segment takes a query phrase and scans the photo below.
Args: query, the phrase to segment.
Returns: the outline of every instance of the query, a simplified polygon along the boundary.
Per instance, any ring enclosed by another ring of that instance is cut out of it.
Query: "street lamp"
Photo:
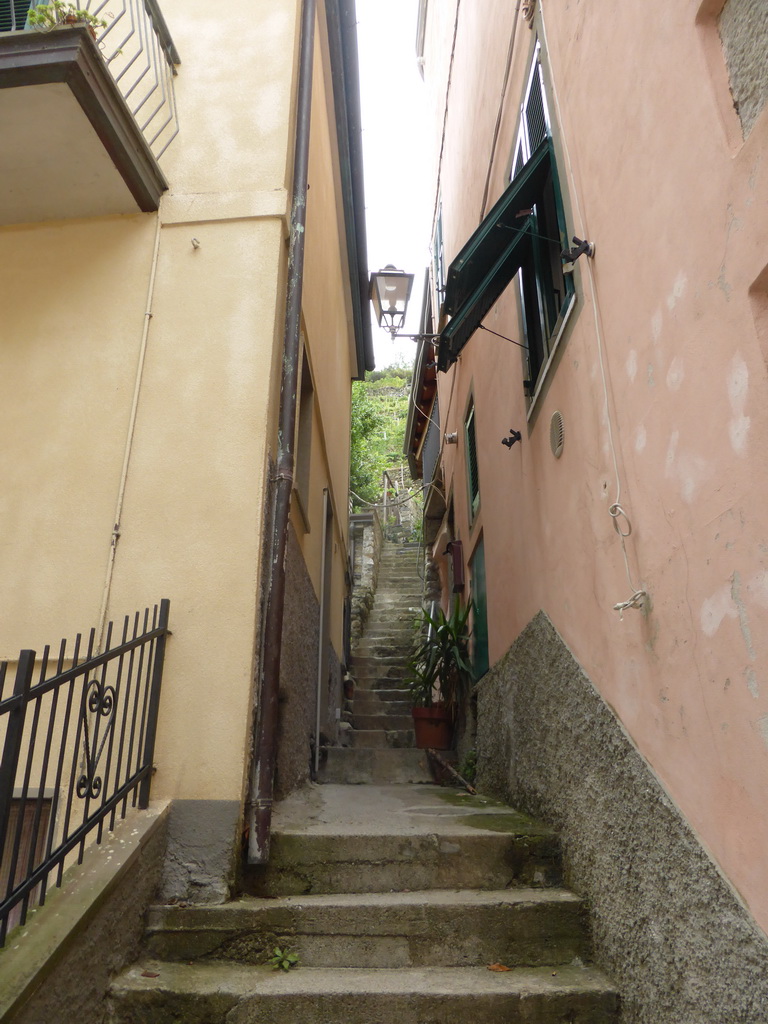
[[[370,296],[379,326],[389,331],[393,340],[404,325],[406,312],[415,275],[397,269],[391,264],[371,275],[370,286]]]

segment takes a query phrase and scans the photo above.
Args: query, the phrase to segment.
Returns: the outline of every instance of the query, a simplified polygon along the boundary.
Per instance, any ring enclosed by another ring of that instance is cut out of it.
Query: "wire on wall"
[[[631,608],[646,610],[650,601],[648,591],[636,586],[632,578],[626,546],[626,539],[632,534],[632,525],[628,514],[621,504],[621,493],[622,487],[616,445],[614,437],[604,353],[604,342],[593,269],[591,261],[586,260],[587,277],[589,282],[595,328],[609,442],[615,475],[616,497],[608,509],[614,528],[619,536],[631,595],[626,601],[617,602],[613,607],[623,620],[623,612]],[[583,237],[590,237],[579,199],[579,194],[572,163],[554,75],[550,66],[552,91],[561,132],[561,138],[574,205]],[[542,32],[547,53],[551,53],[548,42],[543,4],[539,5]]]
[[[491,177],[498,141],[513,57],[519,19],[521,0],[517,0],[513,16],[513,21],[501,94],[492,141],[481,206],[480,221],[484,220],[487,204]]]

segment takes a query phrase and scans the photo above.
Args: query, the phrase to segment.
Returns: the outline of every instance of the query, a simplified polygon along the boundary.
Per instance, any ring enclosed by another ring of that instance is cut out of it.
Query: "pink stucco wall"
[[[568,231],[597,243],[595,261],[580,260],[575,277],[577,302],[542,392],[530,413],[523,391],[521,350],[479,330],[452,371],[440,377],[441,430],[460,432],[471,392],[476,408],[481,504],[474,524],[468,522],[463,444],[442,449],[447,495],[453,492],[455,521],[468,561],[481,532],[485,542],[491,663],[498,659],[539,609],[544,610],[762,928],[768,930],[765,852],[768,847],[768,470],[768,247],[768,109],[763,110],[745,142],[733,107],[715,19],[719,4],[697,1],[662,4],[545,0],[532,29],[520,20],[490,182],[489,207],[507,183],[523,84],[536,34],[540,40]],[[511,3],[460,3],[451,0],[431,3],[424,57],[432,104],[434,170],[442,202],[446,256],[448,264],[478,224],[516,7]],[[650,594],[650,610],[618,613],[612,607],[632,594],[609,506],[619,499],[633,526],[626,548],[633,582]],[[515,284],[510,285],[484,322],[512,339],[521,337]],[[559,460],[550,451],[549,422],[557,408],[565,422],[565,448]],[[510,450],[500,444],[513,426],[524,438]]]

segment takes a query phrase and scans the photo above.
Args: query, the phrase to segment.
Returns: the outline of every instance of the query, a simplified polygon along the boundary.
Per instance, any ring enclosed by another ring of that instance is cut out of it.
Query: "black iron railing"
[[[54,660],[47,645],[40,660],[32,649],[20,652],[12,690],[7,662],[0,662],[0,740],[3,744],[0,786],[0,945],[11,927],[25,922],[29,906],[43,903],[49,884],[59,885],[68,860],[81,859],[87,842],[100,842],[105,825],[112,831],[118,814],[124,818],[128,806],[148,807],[166,636],[168,632],[169,602],[163,599],[158,606],[125,618],[119,640],[109,622],[102,653],[95,653],[96,635],[92,629],[86,646],[78,634],[70,656],[64,639]]]

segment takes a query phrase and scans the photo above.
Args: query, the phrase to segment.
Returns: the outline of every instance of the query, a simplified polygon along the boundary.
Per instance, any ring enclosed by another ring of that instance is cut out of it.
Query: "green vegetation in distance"
[[[404,464],[403,447],[413,367],[397,364],[368,373],[365,380],[352,383],[350,485],[353,507],[358,510],[365,507],[365,502],[373,504],[380,500],[382,475],[384,470]]]

